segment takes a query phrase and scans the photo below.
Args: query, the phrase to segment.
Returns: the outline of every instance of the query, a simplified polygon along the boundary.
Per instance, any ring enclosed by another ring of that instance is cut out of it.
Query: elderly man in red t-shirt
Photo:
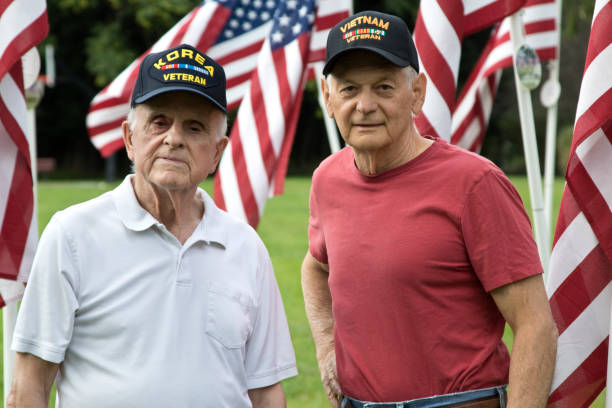
[[[545,407],[554,368],[557,334],[541,277],[542,269],[528,218],[518,194],[503,172],[488,160],[437,139],[419,135],[412,122],[424,103],[427,78],[419,70],[417,53],[406,24],[397,17],[367,10],[340,22],[329,34],[322,87],[328,114],[335,119],[347,147],[324,161],[314,173],[310,200],[309,249],[301,270],[306,309],[315,342],[322,381],[332,406],[360,407]],[[512,359],[501,338],[507,321],[515,334]]]

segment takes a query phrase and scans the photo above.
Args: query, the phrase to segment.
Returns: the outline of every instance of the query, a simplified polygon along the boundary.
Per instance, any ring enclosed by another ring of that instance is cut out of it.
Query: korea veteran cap
[[[326,54],[326,61],[323,70],[324,75],[329,74],[338,58],[342,55],[353,50],[366,50],[371,51],[383,57],[393,64],[402,67],[411,66],[418,72],[419,66],[416,48],[406,23],[400,17],[374,11],[364,11],[344,19],[330,30],[327,41]]]
[[[131,105],[140,104],[159,94],[172,91],[184,91],[196,93],[202,96],[226,113],[226,79],[224,69],[211,58],[189,45],[183,44],[161,52],[148,54],[141,63],[137,80],[132,94]]]

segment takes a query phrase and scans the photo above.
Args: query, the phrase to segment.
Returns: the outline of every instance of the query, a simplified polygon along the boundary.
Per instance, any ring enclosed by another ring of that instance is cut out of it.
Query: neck
[[[400,144],[394,144],[375,150],[358,150],[353,148],[355,163],[358,169],[363,173],[369,175],[376,175],[404,164],[415,158],[427,149],[433,142],[432,140],[423,138],[418,133],[414,132],[399,140]]]
[[[196,194],[197,187],[187,190],[171,190],[158,187],[148,182],[141,176],[137,174],[132,178],[132,183],[136,197],[140,205],[155,218],[166,227],[166,229],[176,237],[182,245],[189,238],[202,218],[204,211],[204,204]]]

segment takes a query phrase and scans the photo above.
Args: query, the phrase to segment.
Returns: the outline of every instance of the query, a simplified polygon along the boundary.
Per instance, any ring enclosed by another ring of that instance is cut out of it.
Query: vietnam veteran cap
[[[366,50],[374,52],[383,57],[393,64],[401,67],[412,66],[418,73],[419,65],[416,48],[406,23],[399,17],[375,11],[364,11],[344,19],[330,30],[327,41],[326,52],[326,61],[323,70],[324,75],[329,74],[338,58],[342,55],[352,50]]]
[[[189,45],[183,44],[161,52],[148,54],[141,63],[137,80],[132,94],[131,105],[140,104],[157,95],[171,91],[184,91],[196,93],[202,96],[226,113],[226,81],[224,69],[211,58]]]

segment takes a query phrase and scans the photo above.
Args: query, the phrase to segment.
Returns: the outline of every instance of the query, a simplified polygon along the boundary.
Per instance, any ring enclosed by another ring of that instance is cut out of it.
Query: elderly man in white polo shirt
[[[147,55],[142,64],[132,97],[132,111],[123,126],[125,146],[136,171],[113,191],[55,214],[43,234],[20,311],[12,345],[17,354],[9,407],[47,407],[51,385],[56,378],[60,408],[136,407],[285,407],[286,401],[280,381],[298,373],[282,303],[267,250],[253,229],[218,209],[211,198],[198,186],[216,167],[227,142],[226,129],[225,75],[222,67],[193,47],[182,45],[160,53]]]

